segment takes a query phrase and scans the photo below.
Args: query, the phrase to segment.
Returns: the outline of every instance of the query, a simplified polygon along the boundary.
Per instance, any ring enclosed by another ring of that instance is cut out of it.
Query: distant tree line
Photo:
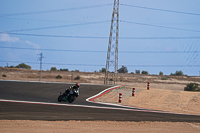
[[[56,67],[51,67],[50,71],[70,71],[67,69],[62,69],[62,68],[58,70]]]
[[[57,69],[56,67],[52,67],[51,66],[50,71],[69,71],[69,69],[61,69],[63,68]],[[79,70],[76,69],[74,70],[71,71],[78,72],[79,72]]]
[[[31,69],[31,66],[28,65],[24,63],[22,63],[16,66],[7,66],[7,68],[16,68],[27,69]],[[126,67],[122,65],[123,66],[116,71],[119,73],[128,73],[128,71],[127,67]],[[57,69],[56,67],[52,67],[51,66],[50,71],[69,71],[69,69],[65,68],[66,69],[59,68],[61,69]],[[170,76],[184,76],[183,72],[181,71],[176,71],[175,73],[171,73]],[[143,74],[148,75],[148,71],[144,71],[140,72],[140,70],[135,70],[136,75],[137,74]],[[99,72],[104,73],[106,72],[106,68],[101,68],[103,69],[99,70]],[[161,76],[163,76],[163,72],[160,71],[159,74]],[[75,69],[74,72],[78,72],[80,71]],[[134,72],[130,72],[133,73],[134,73]],[[185,76],[187,76],[186,74]]]
[[[26,63],[22,63],[16,66],[7,66],[7,68],[16,68],[27,69],[31,69],[31,66],[24,64]]]
[[[128,73],[128,71],[127,67],[123,66],[121,68],[117,70],[119,74],[120,73]],[[184,76],[183,72],[181,71],[177,71],[174,73],[169,74],[172,76]],[[140,70],[135,70],[135,73],[138,74],[144,74],[148,75],[149,74],[148,71],[144,71],[143,69],[142,73]],[[101,68],[103,69],[99,70],[99,72],[104,73],[102,72],[106,72],[106,68]],[[160,71],[159,74],[161,76],[165,75],[163,73],[163,72]],[[130,72],[133,74],[134,74],[134,72]]]
[[[177,71],[174,73],[169,74],[172,76],[183,76],[184,75],[182,71]]]

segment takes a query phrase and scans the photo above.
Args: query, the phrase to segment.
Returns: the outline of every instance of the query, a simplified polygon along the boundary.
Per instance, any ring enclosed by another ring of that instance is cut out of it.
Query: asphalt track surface
[[[86,99],[97,94],[102,91],[112,86],[98,85],[93,85],[81,84],[79,97],[71,104],[66,102],[58,103],[57,100],[60,91],[63,92],[67,88],[74,84],[56,83],[50,83],[28,82],[4,81],[0,81],[0,119],[3,120],[48,120],[52,121],[63,120],[94,120],[117,121],[160,121],[167,122],[165,121],[175,122],[200,122],[200,115],[192,115],[176,114],[137,108],[109,105],[94,103],[86,101]],[[6,101],[2,101],[2,99],[7,100],[21,101],[25,101],[40,102],[40,103],[16,102]],[[48,104],[40,104],[41,102]]]

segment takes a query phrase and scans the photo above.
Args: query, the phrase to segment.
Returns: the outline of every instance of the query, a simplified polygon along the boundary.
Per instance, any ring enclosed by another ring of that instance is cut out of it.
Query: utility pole
[[[42,77],[42,58],[44,58],[42,53],[37,55],[40,55],[40,58],[38,59],[40,62],[40,76],[39,81],[41,81]]]
[[[113,84],[112,83],[116,84],[117,80],[118,61],[118,46],[119,24],[119,0],[114,0],[113,10],[111,24],[109,40],[107,55],[106,64],[106,71],[105,75],[104,84],[108,84],[109,81],[109,84]]]

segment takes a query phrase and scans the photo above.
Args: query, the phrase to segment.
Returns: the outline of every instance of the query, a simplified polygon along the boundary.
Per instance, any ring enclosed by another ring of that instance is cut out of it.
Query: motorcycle
[[[79,95],[79,89],[75,89],[73,90],[69,90],[69,92],[67,95],[64,91],[64,93],[60,92],[60,94],[58,98],[58,102],[65,101],[69,101],[67,102],[71,103],[76,100],[76,99]]]

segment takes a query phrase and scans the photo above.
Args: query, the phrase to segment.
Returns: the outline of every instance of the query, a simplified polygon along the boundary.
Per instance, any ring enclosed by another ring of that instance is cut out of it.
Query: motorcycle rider
[[[68,90],[67,88],[65,91],[65,94],[64,94],[67,98],[70,91],[78,90],[80,86],[79,82],[78,84],[77,82],[74,86],[70,86]],[[78,94],[79,96],[79,93]]]

